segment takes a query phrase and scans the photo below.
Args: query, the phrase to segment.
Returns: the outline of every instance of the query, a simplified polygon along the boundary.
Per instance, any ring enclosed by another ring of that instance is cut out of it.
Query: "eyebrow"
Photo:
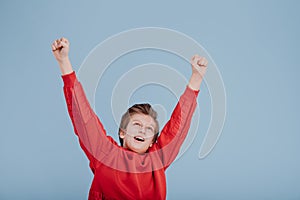
[[[143,123],[139,120],[137,119],[133,119],[135,120],[132,120],[132,122],[136,122],[136,121],[140,123]],[[155,126],[152,124],[148,125],[150,126],[154,129],[152,130],[155,130]]]

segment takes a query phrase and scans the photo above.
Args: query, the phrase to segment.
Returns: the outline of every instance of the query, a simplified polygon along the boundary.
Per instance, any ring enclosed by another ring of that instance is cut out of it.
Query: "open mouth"
[[[135,140],[140,142],[144,142],[145,140],[143,137],[139,136],[135,136],[134,138]]]

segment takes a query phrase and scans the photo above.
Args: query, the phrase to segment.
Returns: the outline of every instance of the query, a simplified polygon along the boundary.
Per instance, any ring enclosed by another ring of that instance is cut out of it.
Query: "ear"
[[[123,130],[120,130],[120,135],[119,133],[120,138],[124,139],[126,134]]]
[[[149,147],[152,147],[153,143],[151,143]]]

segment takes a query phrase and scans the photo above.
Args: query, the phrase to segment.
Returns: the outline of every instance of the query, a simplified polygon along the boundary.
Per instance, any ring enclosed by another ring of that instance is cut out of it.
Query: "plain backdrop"
[[[199,150],[210,119],[210,97],[205,84],[201,86],[201,92],[198,98],[201,115],[199,132],[192,145],[183,156],[171,165],[167,172],[167,199],[197,199],[214,200],[229,199],[234,200],[249,199],[300,199],[300,129],[299,60],[300,32],[299,1],[232,1],[139,1],[135,0],[121,1],[5,1],[1,0],[0,5],[0,68],[0,124],[0,200],[25,199],[86,199],[92,178],[87,159],[80,148],[68,116],[62,89],[63,85],[58,66],[52,54],[50,45],[56,38],[67,37],[71,43],[70,58],[75,70],[78,70],[83,61],[91,50],[98,44],[114,34],[134,28],[147,27],[161,27],[175,30],[190,36],[205,48],[217,64],[223,79],[227,96],[227,112],[225,125],[218,143],[209,156],[202,160],[198,159]],[[116,137],[117,127],[112,118],[109,97],[106,93],[105,85],[113,85],[117,79],[116,75],[121,66],[133,66],[149,62],[157,62],[167,64],[179,70],[187,79],[190,73],[190,65],[169,53],[152,50],[145,50],[126,55],[113,64],[99,86],[102,92],[96,95],[96,110],[109,133]],[[142,96],[155,103],[160,101],[160,96],[152,95],[156,91],[164,94],[162,88],[145,88],[135,92],[131,102],[139,101]],[[168,114],[176,102],[175,98],[164,98],[163,103],[169,103]]]

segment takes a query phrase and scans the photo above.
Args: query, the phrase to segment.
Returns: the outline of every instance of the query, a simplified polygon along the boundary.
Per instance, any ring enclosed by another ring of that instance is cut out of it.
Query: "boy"
[[[204,74],[205,75],[208,62],[206,58],[196,55],[191,59],[192,73],[188,84],[173,112],[170,119],[164,127],[158,137],[159,126],[156,118],[157,114],[152,108],[150,104],[136,104],[130,107],[122,117],[119,129],[120,146],[109,136],[107,136],[102,124],[99,119],[91,108],[84,93],[82,86],[78,80],[68,57],[69,47],[69,41],[65,38],[61,38],[54,41],[52,45],[52,51],[59,65],[61,71],[64,84],[64,94],[66,99],[68,110],[75,132],[79,139],[79,143],[89,160],[91,169],[94,175],[93,181],[89,193],[89,200],[104,199],[144,199],[158,200],[166,198],[166,182],[165,171],[170,164],[174,161],[187,134],[193,114],[197,104],[196,100]]]

